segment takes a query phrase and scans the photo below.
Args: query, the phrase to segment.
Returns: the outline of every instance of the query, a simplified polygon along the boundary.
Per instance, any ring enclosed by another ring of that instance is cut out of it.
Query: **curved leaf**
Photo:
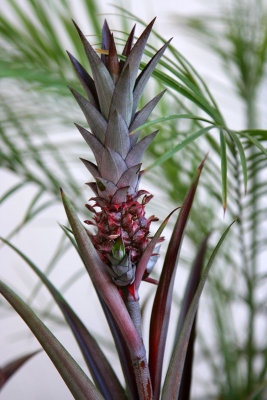
[[[88,367],[97,386],[106,400],[125,399],[125,393],[119,382],[117,377],[114,372],[105,356],[95,340],[84,325],[80,319],[69,305],[64,298],[54,286],[39,269],[29,258],[13,245],[1,237],[0,239],[20,255],[24,260],[38,276],[49,291],[62,312],[76,339]]]
[[[203,269],[204,263],[204,258],[207,246],[209,235],[207,235],[202,244],[198,252],[195,260],[193,264],[192,268],[187,284],[183,298],[182,306],[177,326],[175,337],[175,344],[179,337],[188,311],[196,290],[201,278],[201,274]],[[178,400],[190,400],[190,393],[192,376],[192,372],[194,349],[194,345],[196,333],[196,317],[195,317],[187,349],[183,373],[181,380],[181,386]]]
[[[32,331],[52,361],[76,400],[104,400],[102,396],[87,376],[68,352],[50,331],[20,297],[15,294],[10,288],[1,281],[0,282],[0,292],[23,319]]]
[[[138,264],[136,274],[134,285],[135,285],[135,289],[138,291],[140,285],[144,274],[148,263],[150,258],[151,257],[155,247],[159,240],[161,235],[169,220],[169,219],[172,215],[178,208],[175,208],[165,219],[161,224],[154,236],[147,246]]]
[[[176,400],[180,390],[181,380],[183,372],[184,363],[186,356],[187,349],[193,323],[194,322],[200,297],[202,293],[207,277],[216,255],[231,227],[235,221],[233,221],[227,228],[224,232],[213,251],[205,268],[204,273],[200,281],[186,316],[181,333],[177,342],[176,343],[168,369],[163,388],[162,395],[162,400]]]
[[[26,362],[35,355],[41,351],[42,350],[38,350],[33,352],[32,352],[16,359],[10,362],[2,367],[0,367],[0,389],[5,385],[9,378],[13,376],[13,374],[17,372],[24,364]]]
[[[198,168],[198,172],[188,192],[180,212],[170,240],[163,267],[153,305],[150,325],[149,348],[149,365],[155,400],[159,398],[161,381],[162,367],[169,321],[174,283],[177,264],[180,250],[185,228],[193,202],[199,179],[200,174],[204,165],[205,158]]]

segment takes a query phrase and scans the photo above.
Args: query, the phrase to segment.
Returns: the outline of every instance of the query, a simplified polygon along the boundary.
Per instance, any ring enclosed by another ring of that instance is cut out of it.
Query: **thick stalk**
[[[151,383],[150,376],[147,369],[147,361],[146,354],[143,355],[145,356],[132,364],[134,368],[136,376],[140,399],[148,400],[152,398],[152,388]],[[142,322],[139,301],[139,297],[137,292],[136,294],[136,298],[133,298],[127,287],[122,290],[124,302],[135,327],[142,341]],[[143,393],[139,390],[143,388]]]
[[[136,298],[134,299],[132,295],[129,293],[128,289],[124,289],[123,294],[124,301],[127,309],[135,327],[141,338],[142,338],[142,323],[140,307],[138,294],[136,292]]]

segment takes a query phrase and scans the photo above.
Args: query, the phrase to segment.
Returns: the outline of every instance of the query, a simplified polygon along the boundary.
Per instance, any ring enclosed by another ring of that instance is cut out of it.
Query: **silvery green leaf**
[[[108,118],[111,100],[114,89],[114,84],[109,72],[104,64],[88,41],[79,28],[75,22],[73,21],[76,28],[83,44],[85,51],[91,67],[94,80],[98,96],[100,107],[103,114],[105,118]]]
[[[127,166],[124,160],[119,153],[110,148],[105,148],[102,154],[102,158],[100,163],[99,166],[100,172],[102,177],[113,182],[115,184],[117,183],[121,176],[127,168]]]
[[[91,162],[88,160],[81,158],[80,159],[89,171],[94,178],[95,178],[100,175],[99,171],[96,165]]]
[[[110,201],[112,197],[117,190],[117,186],[112,183],[111,181],[104,179],[100,177],[97,177],[96,180],[97,188],[99,196],[106,199],[106,200]]]
[[[87,96],[92,105],[98,109],[99,109],[99,104],[96,90],[94,81],[91,77],[83,67],[73,55],[67,51],[67,53],[70,59],[76,73],[84,90],[85,90]]]
[[[128,127],[131,120],[132,113],[133,99],[133,94],[131,84],[130,70],[130,66],[126,65],[119,77],[115,87],[111,103],[110,112],[111,114],[115,109],[120,113],[126,122]]]
[[[124,286],[132,284],[134,280],[135,276],[136,267],[131,263],[130,253],[127,257],[127,254],[122,261],[118,264],[114,265],[112,265],[112,273],[111,273],[113,281],[115,282],[117,286]]]
[[[138,165],[135,165],[125,171],[119,180],[117,184],[118,188],[123,188],[121,187],[130,186],[135,192],[135,187],[136,187],[139,175],[140,167],[141,169],[141,164],[136,164]]]
[[[165,89],[145,105],[141,110],[136,113],[134,119],[129,128],[129,132],[133,131],[145,123],[153,110],[159,101],[166,91],[166,89]],[[132,147],[136,142],[141,132],[140,131],[139,132],[135,132],[135,133],[130,135],[130,139],[131,145]]]
[[[142,71],[138,77],[136,81],[136,82],[133,94],[133,113],[135,113],[135,109],[136,110],[142,94],[146,84],[150,77],[158,62],[162,56],[167,47],[171,40],[171,38],[169,41],[165,43],[162,47],[153,57]]]
[[[133,47],[125,63],[123,70],[129,65],[130,67],[130,83],[131,91],[133,90],[140,63],[144,50],[146,44],[149,36],[151,32],[155,19],[155,17],[145,29]]]
[[[128,167],[132,167],[134,165],[139,164],[141,160],[146,149],[152,141],[158,132],[158,130],[150,134],[145,137],[134,146],[128,154],[125,160]]]
[[[129,133],[127,125],[124,119],[120,113],[115,109],[111,115],[108,123],[107,130],[105,134],[105,145],[116,151],[118,153],[124,158],[125,158],[130,148],[130,144]]]
[[[99,165],[102,159],[102,154],[104,150],[104,146],[102,144],[97,138],[84,128],[78,124],[75,123],[75,125],[78,129],[82,135],[84,139],[87,143],[93,152],[94,155],[97,163],[99,167]]]
[[[95,136],[104,144],[105,132],[107,128],[107,123],[105,119],[101,114],[88,100],[75,90],[71,88],[70,89],[72,93],[79,105],[86,118],[87,122]]]
[[[128,187],[124,187],[117,190],[117,191],[114,195],[112,199],[112,203],[115,204],[119,204],[123,202],[126,202],[127,197],[129,189],[129,185]]]

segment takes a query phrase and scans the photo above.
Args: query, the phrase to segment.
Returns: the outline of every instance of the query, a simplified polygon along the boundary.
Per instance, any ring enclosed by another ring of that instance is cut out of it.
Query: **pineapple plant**
[[[92,77],[76,59],[69,53],[70,60],[86,94],[86,98],[72,88],[71,91],[85,115],[90,131],[76,124],[78,129],[94,154],[96,163],[81,159],[95,181],[87,183],[95,195],[86,206],[93,215],[93,219],[84,221],[95,228],[94,232],[85,228],[78,218],[70,201],[61,189],[62,198],[71,229],[63,229],[76,248],[94,285],[113,337],[125,379],[125,386],[121,383],[101,348],[90,332],[62,295],[45,275],[21,252],[7,240],[1,239],[19,254],[43,282],[59,307],[79,346],[94,383],[26,303],[4,283],[0,281],[0,292],[26,322],[58,370],[76,400],[128,400],[189,399],[192,362],[198,303],[213,260],[229,230],[230,225],[225,231],[211,255],[204,270],[204,258],[208,237],[204,239],[192,267],[178,321],[175,343],[165,379],[162,386],[162,369],[169,323],[176,268],[185,228],[193,202],[199,179],[205,159],[200,165],[183,203],[169,243],[159,281],[155,282],[149,275],[157,259],[162,232],[174,210],[162,223],[153,237],[150,236],[150,224],[158,219],[154,216],[146,217],[144,208],[153,196],[139,187],[142,175],[141,162],[144,152],[156,135],[157,131],[139,139],[141,128],[163,95],[164,90],[148,102],[141,110],[137,110],[144,88],[170,41],[166,42],[154,55],[138,75],[140,62],[155,20],[151,21],[134,45],[134,27],[127,40],[122,55],[118,55],[113,35],[105,21],[102,32],[102,47],[98,52],[94,50],[78,26],[74,23],[83,44],[92,72]],[[142,335],[138,290],[142,279],[158,284],[153,302],[150,324],[149,347],[149,361]],[[5,381],[32,353],[20,360],[15,360],[11,372],[8,364],[1,371]]]
[[[122,52],[122,57],[118,57],[114,38],[106,21],[103,24],[101,58],[95,51],[75,22],[75,24],[91,67],[93,79],[85,70],[72,54],[68,54],[78,77],[87,96],[87,99],[73,89],[70,89],[83,112],[90,128],[91,132],[76,123],[76,125],[83,137],[95,156],[96,164],[84,159],[82,161],[93,177],[95,181],[88,184],[96,196],[91,199],[95,205],[87,204],[87,208],[94,213],[94,218],[85,222],[96,227],[96,234],[88,233],[102,260],[106,264],[115,284],[121,287],[128,286],[134,293],[134,284],[136,267],[150,240],[149,231],[151,222],[159,220],[154,216],[146,218],[145,213],[145,206],[152,197],[147,191],[139,190],[140,179],[142,175],[141,166],[141,160],[144,152],[158,132],[155,131],[138,141],[141,131],[135,130],[145,122],[165,92],[160,93],[146,104],[141,110],[137,111],[138,104],[146,84],[158,62],[162,56],[170,41],[165,44],[151,59],[138,76],[138,72],[142,56],[155,19],[146,28],[133,46],[135,26],[133,28]],[[147,280],[157,258],[158,246],[155,253],[151,256],[144,276]]]

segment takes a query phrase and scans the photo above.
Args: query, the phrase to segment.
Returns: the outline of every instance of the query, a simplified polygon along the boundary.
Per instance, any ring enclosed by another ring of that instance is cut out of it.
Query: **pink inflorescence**
[[[95,200],[94,206],[86,205],[87,208],[95,214],[92,221],[84,221],[88,224],[96,226],[97,230],[96,234],[89,235],[103,262],[108,265],[110,264],[110,255],[115,242],[120,238],[124,246],[127,255],[130,255],[131,262],[136,265],[140,259],[147,245],[151,239],[149,236],[150,222],[159,220],[153,215],[147,219],[145,216],[145,205],[150,201],[153,196],[148,194],[148,192],[141,190],[134,196],[128,196],[127,201],[120,204],[113,204],[97,197],[89,200]],[[142,195],[144,196],[141,203],[136,199]],[[100,212],[95,209],[100,207]]]

